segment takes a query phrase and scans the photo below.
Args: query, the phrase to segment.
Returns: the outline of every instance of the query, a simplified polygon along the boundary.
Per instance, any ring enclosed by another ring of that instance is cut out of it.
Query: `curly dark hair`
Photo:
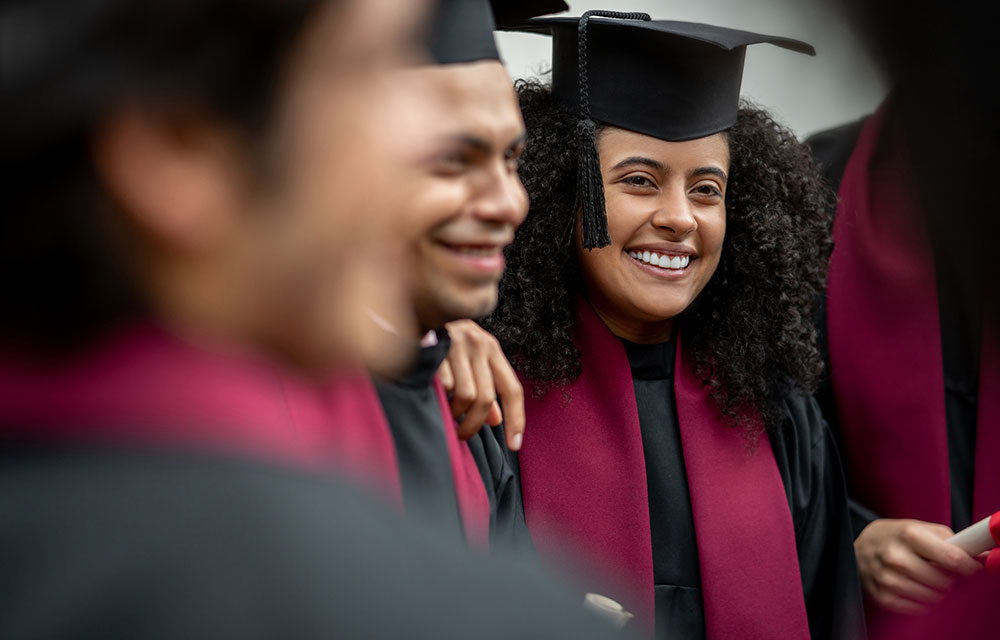
[[[754,433],[747,408],[757,409],[770,436],[779,433],[784,417],[781,401],[793,392],[813,393],[824,371],[811,314],[816,293],[825,287],[827,264],[832,247],[830,231],[832,196],[816,169],[805,146],[764,111],[743,102],[735,125],[726,131],[731,160],[726,199],[727,227],[720,265],[711,280],[693,304],[678,319],[685,335],[685,350],[731,424],[745,426]],[[500,305],[483,323],[498,338],[515,367],[535,383],[537,394],[568,383],[580,376],[580,354],[571,339],[576,298],[584,289],[571,240],[576,220],[576,117],[557,108],[549,86],[537,80],[519,80],[516,85],[527,129],[527,144],[519,172],[531,199],[531,210],[506,253],[507,270],[500,284]]]

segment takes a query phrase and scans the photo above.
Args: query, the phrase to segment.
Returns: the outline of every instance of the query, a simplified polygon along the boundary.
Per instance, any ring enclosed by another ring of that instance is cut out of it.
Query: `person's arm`
[[[449,352],[438,373],[442,385],[451,395],[451,410],[459,423],[459,437],[469,439],[479,432],[484,423],[494,427],[504,423],[507,445],[513,452],[520,449],[525,428],[525,418],[522,386],[495,337],[471,320],[459,320],[445,325],[452,342]]]

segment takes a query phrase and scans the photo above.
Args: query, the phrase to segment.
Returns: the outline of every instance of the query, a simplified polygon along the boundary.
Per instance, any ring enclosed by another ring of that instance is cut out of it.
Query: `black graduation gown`
[[[0,638],[202,639],[327,638],[621,638],[619,634],[582,610],[580,599],[537,569],[501,554],[500,558],[468,553],[437,528],[403,520],[394,511],[335,480],[267,464],[191,454],[100,448],[33,447],[6,443],[0,455]]]
[[[962,290],[963,284],[951,268],[947,253],[955,248],[934,240],[940,236],[933,232],[930,236],[934,257],[941,335],[950,483],[952,528],[957,531],[972,524],[972,513],[979,376],[981,324],[981,307],[977,304],[978,297]],[[816,164],[832,188],[837,192],[849,159],[866,119],[857,121],[817,133],[806,140]],[[839,436],[839,423],[831,386],[828,379],[819,390],[816,397],[834,433]],[[849,500],[855,536],[879,515],[854,500]],[[816,303],[814,319],[819,331],[823,354],[829,371],[829,360],[826,348],[826,296],[822,295]]]
[[[785,403],[787,417],[782,441],[771,444],[791,509],[811,637],[852,639],[864,637],[863,606],[854,554],[843,477],[830,434],[813,399],[792,396]],[[656,637],[661,638],[703,638],[705,629],[696,538],[677,418],[673,379],[675,357],[674,342],[643,346],[623,340],[631,367],[646,465],[655,590]]]
[[[433,384],[435,374],[448,353],[450,339],[445,330],[438,330],[438,344],[422,348],[415,364],[407,373],[393,380],[375,378],[375,385],[396,446],[404,505],[407,513],[445,524],[453,530],[462,530],[452,468],[442,428],[452,428],[450,417],[446,420],[442,413]],[[490,506],[490,547],[526,551],[533,549],[525,522],[524,511],[515,459],[507,448],[503,428],[484,425],[480,432],[467,442],[486,490]]]

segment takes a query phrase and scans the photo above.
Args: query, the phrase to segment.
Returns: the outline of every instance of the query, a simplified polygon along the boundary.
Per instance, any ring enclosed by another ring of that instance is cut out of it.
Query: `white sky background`
[[[647,12],[654,19],[671,19],[706,23],[804,40],[816,48],[818,55],[811,57],[763,44],[749,46],[741,93],[763,107],[803,138],[814,132],[858,118],[873,111],[886,94],[888,85],[858,36],[832,2],[812,0],[606,0],[602,2],[567,0],[572,16],[593,9]],[[513,78],[536,76],[550,67],[551,47],[549,37],[531,34],[497,33],[498,46]]]

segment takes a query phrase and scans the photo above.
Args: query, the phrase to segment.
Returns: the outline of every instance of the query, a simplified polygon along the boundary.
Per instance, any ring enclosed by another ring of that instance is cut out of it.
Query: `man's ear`
[[[247,183],[235,136],[226,132],[224,128],[201,121],[168,119],[139,108],[127,107],[118,110],[99,127],[94,139],[93,150],[96,167],[110,194],[129,221],[148,238],[170,250],[185,253],[197,253],[226,240],[242,214],[241,196]]]

